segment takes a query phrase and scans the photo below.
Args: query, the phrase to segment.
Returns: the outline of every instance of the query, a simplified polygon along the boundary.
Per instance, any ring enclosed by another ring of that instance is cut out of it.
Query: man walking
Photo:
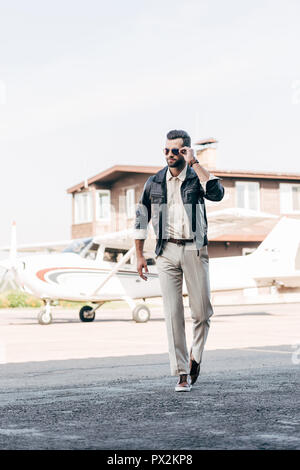
[[[209,173],[196,159],[192,150],[190,136],[183,130],[173,130],[168,133],[164,151],[167,165],[146,181],[136,212],[135,229],[135,241],[137,257],[137,270],[142,279],[147,280],[147,263],[143,253],[144,241],[147,237],[147,228],[151,217],[156,239],[156,262],[162,294],[168,340],[171,375],[179,376],[175,391],[189,391],[199,376],[202,355],[208,332],[213,309],[210,301],[209,262],[207,247],[207,222],[204,198],[214,201],[220,201],[225,194],[219,178]],[[184,310],[182,292],[183,275],[184,275],[189,297],[189,303],[193,324],[193,344],[188,354],[185,331]]]

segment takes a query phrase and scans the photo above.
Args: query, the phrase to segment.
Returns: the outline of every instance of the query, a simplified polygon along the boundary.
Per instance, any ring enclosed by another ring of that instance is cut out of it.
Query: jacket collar
[[[177,177],[177,178],[183,182],[185,179],[186,178],[187,164],[186,164],[182,170]],[[169,167],[166,173],[166,179],[167,181],[174,177],[173,176],[170,171],[170,169]]]
[[[163,169],[159,170],[155,175],[154,178],[156,182],[161,182],[166,181],[166,174],[168,169],[168,165],[166,165]],[[185,180],[191,179],[197,177],[197,175],[195,171],[188,165],[187,166],[186,172],[186,176]]]

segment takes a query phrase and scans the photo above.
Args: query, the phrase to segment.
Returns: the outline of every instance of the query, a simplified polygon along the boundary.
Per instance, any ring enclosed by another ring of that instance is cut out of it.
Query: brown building
[[[148,177],[162,168],[162,166],[116,165],[68,189],[67,192],[72,195],[72,219],[71,238],[81,238],[124,229],[133,226],[135,214],[135,207]],[[206,201],[207,212],[233,207],[247,208],[277,215],[287,215],[300,218],[300,174],[267,172],[263,171],[256,172],[241,170],[221,170],[216,168],[216,139],[206,139],[196,143],[197,157],[202,165],[215,175],[221,178],[225,191],[225,196],[221,202]],[[233,233],[228,233],[220,237],[209,239],[209,253],[211,257],[247,254],[258,246],[277,221],[273,219],[268,221],[252,225]]]

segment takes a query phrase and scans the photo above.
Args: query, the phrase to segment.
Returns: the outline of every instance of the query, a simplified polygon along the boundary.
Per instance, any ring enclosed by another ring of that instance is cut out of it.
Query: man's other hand
[[[138,257],[137,262],[137,270],[139,274],[139,275],[143,280],[147,280],[147,278],[143,273],[143,268],[145,272],[145,273],[149,273],[148,272],[147,262],[144,256],[140,256],[142,257]]]

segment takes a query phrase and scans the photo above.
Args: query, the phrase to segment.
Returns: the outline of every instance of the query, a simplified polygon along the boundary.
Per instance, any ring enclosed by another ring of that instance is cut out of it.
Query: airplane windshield
[[[65,253],[71,253],[80,254],[85,248],[93,239],[92,237],[88,237],[90,238],[77,239],[73,240],[73,242],[65,248],[62,252]]]

